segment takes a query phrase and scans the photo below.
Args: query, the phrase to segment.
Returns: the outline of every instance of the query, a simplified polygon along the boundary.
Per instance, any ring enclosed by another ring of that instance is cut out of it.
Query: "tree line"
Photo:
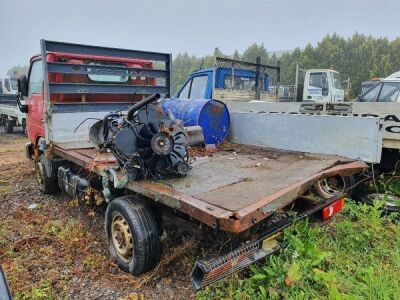
[[[294,84],[296,67],[297,64],[304,69],[310,69],[323,68],[334,69],[340,73],[343,80],[349,78],[351,81],[351,96],[354,97],[359,94],[361,87],[361,83],[375,77],[385,77],[395,72],[400,70],[400,37],[390,41],[388,38],[377,38],[357,33],[347,39],[336,34],[326,36],[315,46],[309,44],[303,49],[297,48],[291,51],[286,51],[279,57],[274,53],[269,53],[264,43],[259,44],[255,43],[247,47],[241,54],[236,50],[233,55],[224,55],[217,47],[215,54],[221,56],[225,56],[237,59],[251,62],[255,62],[257,56],[261,56],[261,63],[275,65],[280,61],[281,71],[281,84]],[[202,57],[191,56],[186,53],[176,55],[173,61],[173,76],[172,80],[173,84],[172,88],[175,93],[192,71],[203,67],[211,67],[213,63],[213,56],[209,55]]]
[[[324,68],[334,69],[340,73],[342,79],[350,78],[352,84],[351,96],[357,96],[361,88],[361,83],[374,77],[386,77],[392,73],[400,70],[400,37],[393,40],[386,38],[377,38],[356,33],[351,37],[345,38],[335,34],[326,36],[315,46],[309,44],[303,49],[298,48],[284,53],[278,57],[275,53],[268,52],[268,46],[263,43],[255,43],[249,46],[241,53],[237,50],[232,54],[222,53],[217,47],[212,54],[200,57],[184,53],[180,53],[174,57],[172,65],[172,92],[176,93],[189,75],[196,70],[213,66],[214,56],[228,57],[251,62],[255,62],[257,56],[261,56],[261,63],[275,65],[280,61],[281,71],[281,84],[294,84],[296,65],[300,65],[303,69]],[[7,73],[9,75],[26,74],[28,66],[17,66],[10,69]]]

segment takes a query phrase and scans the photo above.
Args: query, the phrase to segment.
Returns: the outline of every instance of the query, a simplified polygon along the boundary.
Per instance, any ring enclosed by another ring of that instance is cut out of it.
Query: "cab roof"
[[[400,81],[400,71],[396,72],[383,79],[383,81]]]
[[[337,70],[329,69],[309,69],[306,71],[311,72],[329,72],[340,73],[336,71]]]

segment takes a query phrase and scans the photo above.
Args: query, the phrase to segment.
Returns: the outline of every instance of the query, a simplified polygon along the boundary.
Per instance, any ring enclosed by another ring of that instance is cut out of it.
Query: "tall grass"
[[[400,299],[400,226],[393,216],[382,216],[382,203],[377,202],[374,206],[360,205],[348,200],[344,210],[334,221],[323,227],[309,225],[307,221],[300,222],[285,230],[284,238],[287,246],[280,254],[272,256],[250,267],[249,274],[237,275],[226,280],[197,294],[198,299],[222,298],[227,299],[371,299]]]

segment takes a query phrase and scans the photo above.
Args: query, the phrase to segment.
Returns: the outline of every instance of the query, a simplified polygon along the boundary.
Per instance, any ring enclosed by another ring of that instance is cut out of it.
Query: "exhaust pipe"
[[[202,128],[199,126],[187,126],[189,127],[185,127],[185,133],[187,137],[188,145],[191,146],[197,145],[204,144],[204,137]]]
[[[62,166],[58,167],[58,184],[61,190],[66,194],[73,198],[81,198],[84,194],[86,190],[89,186],[87,179],[73,173],[69,168]]]

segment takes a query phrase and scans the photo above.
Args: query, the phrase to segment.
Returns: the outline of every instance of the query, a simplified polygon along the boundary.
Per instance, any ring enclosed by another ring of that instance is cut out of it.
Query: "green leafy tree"
[[[351,37],[347,38],[342,37],[335,33],[326,36],[314,46],[309,44],[303,49],[297,48],[292,51],[284,52],[279,58],[275,53],[270,55],[263,43],[259,44],[255,43],[247,47],[241,54],[237,49],[231,56],[224,54],[217,48],[215,48],[214,55],[232,58],[251,62],[255,62],[257,56],[261,56],[261,62],[265,64],[277,65],[279,60],[281,68],[281,84],[294,84],[296,65],[298,65],[305,69],[327,68],[336,70],[340,73],[343,80],[350,78],[352,85],[351,96],[357,96],[361,88],[361,83],[374,77],[386,77],[392,73],[400,70],[400,37],[391,41],[386,38],[376,38],[357,33]],[[172,88],[175,93],[190,74],[196,69],[209,67],[213,66],[214,56],[210,55],[202,57],[191,56],[186,53],[176,55],[173,64],[173,82]]]
[[[11,76],[16,76],[27,75],[29,68],[27,65],[23,66],[18,65],[13,67],[7,71],[6,75]]]
[[[244,51],[241,57],[242,60],[250,62],[255,62],[258,55],[259,56],[261,57],[261,62],[264,63],[268,63],[268,53],[266,48],[265,48],[263,43],[261,44],[254,43],[244,50]]]

